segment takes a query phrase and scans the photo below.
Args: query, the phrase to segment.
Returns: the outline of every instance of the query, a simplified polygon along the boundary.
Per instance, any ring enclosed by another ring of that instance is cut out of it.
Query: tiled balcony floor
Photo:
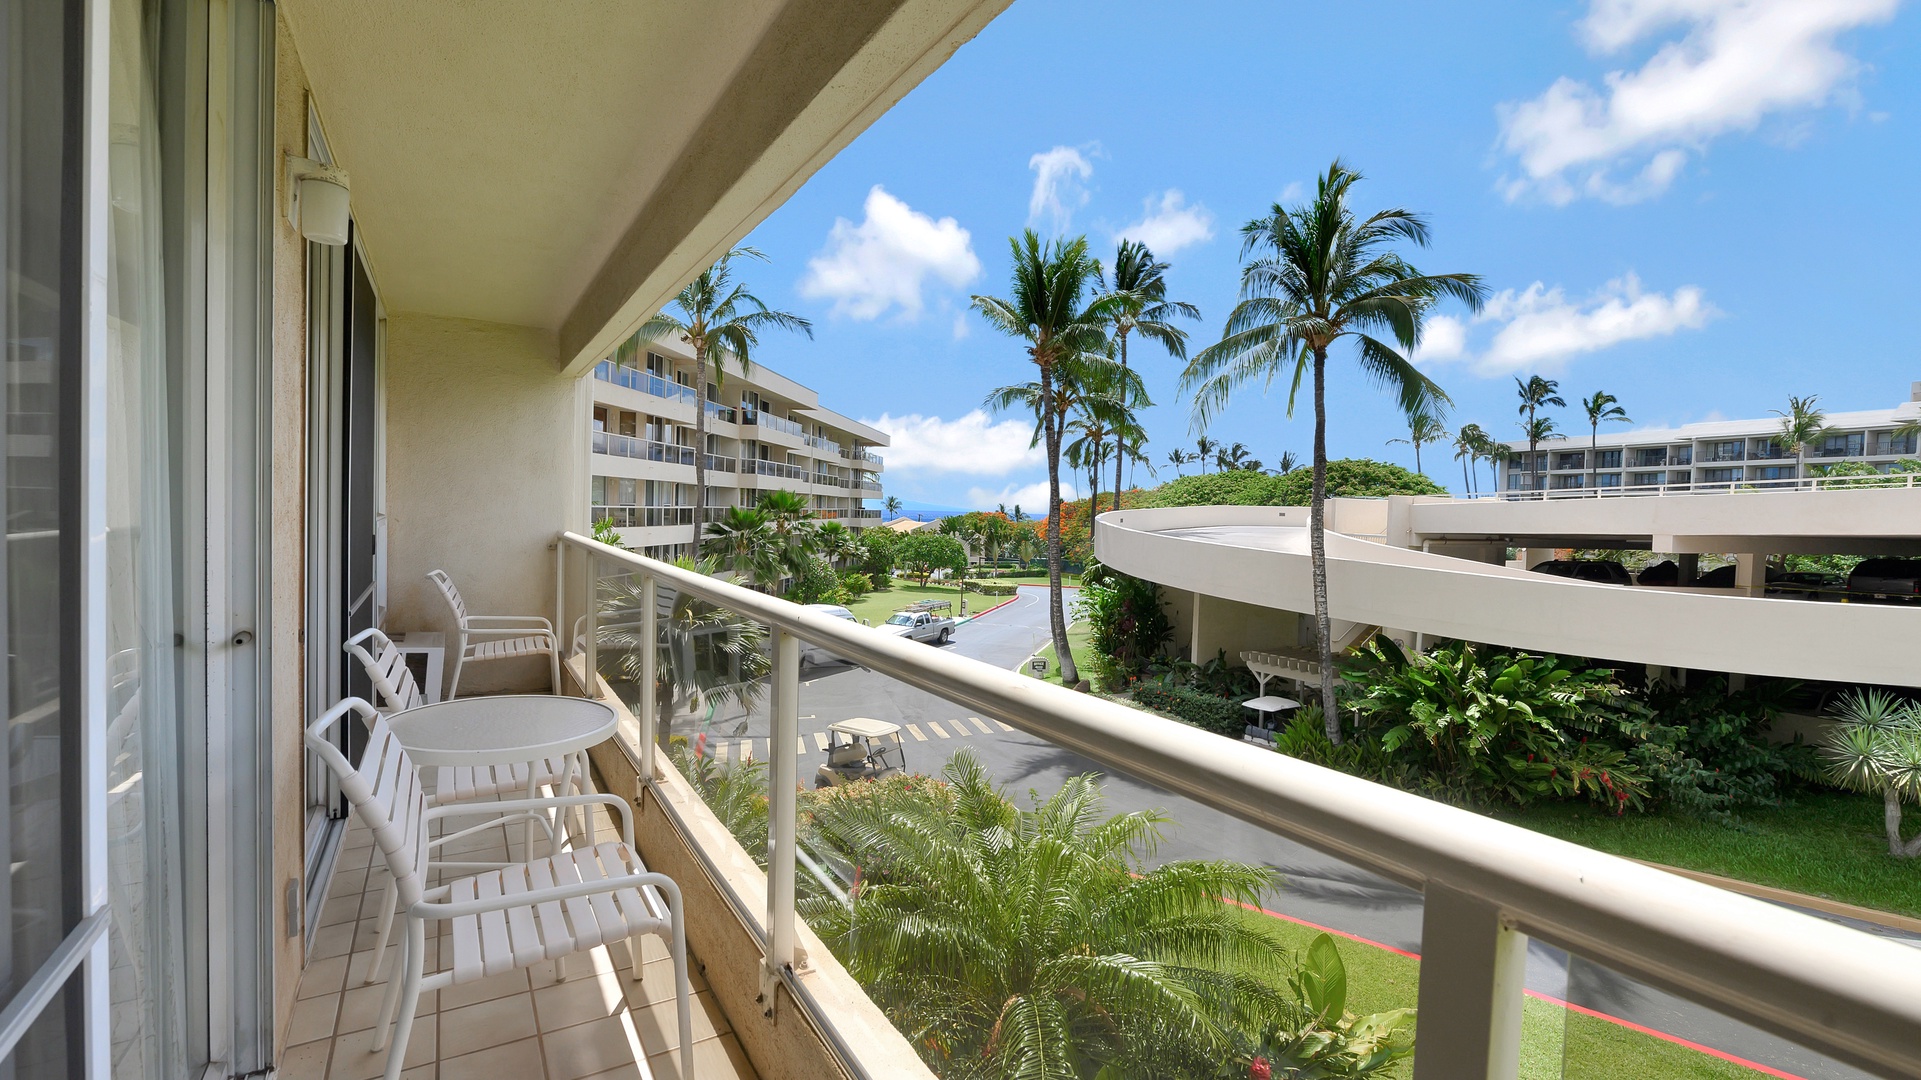
[[[406,1061],[405,1080],[623,1080],[680,1077],[672,966],[662,941],[644,937],[642,980],[632,980],[629,950],[625,943],[577,954],[568,960],[566,980],[557,980],[551,962],[422,995]],[[387,1055],[370,1050],[385,983],[366,984],[386,871],[369,875],[372,838],[356,819],[345,838],[334,881],[299,988],[279,1072],[280,1080],[370,1080],[383,1074]],[[700,1080],[752,1080],[756,1075],[690,956],[696,1072]],[[464,857],[474,860],[505,860],[509,840],[497,829],[464,841]],[[384,975],[398,967],[400,946],[390,943]],[[433,972],[440,942],[429,939],[427,972]],[[511,848],[519,855],[520,828],[512,828]],[[395,938],[405,923],[396,917]]]

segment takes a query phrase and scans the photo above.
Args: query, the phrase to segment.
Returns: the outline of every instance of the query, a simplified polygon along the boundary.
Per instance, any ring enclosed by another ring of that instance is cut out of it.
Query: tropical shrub
[[[1361,716],[1362,735],[1379,740],[1383,752],[1408,768],[1423,792],[1455,802],[1503,802],[1524,806],[1541,799],[1586,799],[1616,812],[1643,808],[1650,796],[1644,767],[1603,736],[1614,734],[1630,701],[1610,670],[1579,668],[1563,658],[1508,651],[1461,642],[1449,642],[1428,653],[1405,657],[1390,643],[1375,640],[1345,670],[1346,703]]]
[[[1179,477],[1151,490],[1139,493],[1134,500],[1135,505],[1143,507],[1169,507],[1223,505],[1278,505],[1283,478],[1252,470],[1229,470]]]
[[[1410,471],[1396,464],[1369,459],[1340,459],[1327,463],[1326,494],[1330,497],[1382,497],[1392,495],[1435,495],[1447,493],[1445,489],[1423,474]],[[1305,506],[1309,504],[1312,486],[1312,469],[1297,469],[1276,479],[1277,498],[1271,501],[1276,505]]]
[[[1345,967],[1332,936],[1322,932],[1311,941],[1288,980],[1296,1003],[1286,1020],[1268,1025],[1242,1054],[1215,1074],[1221,1080],[1326,1077],[1358,1077],[1374,1075],[1414,1053],[1414,1010],[1404,1009],[1359,1017],[1346,1010],[1347,987]]]
[[[969,590],[985,596],[1012,596],[1018,592],[1018,586],[1012,584],[994,583],[970,580],[964,583],[964,587]]]
[[[1906,487],[1908,474],[1921,473],[1921,460],[1905,459],[1894,464],[1887,474],[1865,462],[1839,462],[1828,465],[1809,465],[1808,470],[1809,476],[1828,479],[1821,486],[1825,488],[1850,487]]]
[[[797,604],[845,603],[853,598],[842,586],[840,575],[836,573],[829,559],[818,555],[807,557],[798,563],[795,574],[788,589],[786,598]]]
[[[873,582],[866,574],[858,571],[849,571],[840,575],[840,586],[843,592],[850,598],[856,598],[873,590]]]
[[[768,839],[768,789],[766,763],[757,760],[720,763],[700,743],[700,737],[674,736],[667,750],[673,764],[699,793],[702,800],[747,852],[765,867]]]
[[[1089,622],[1092,650],[1114,661],[1123,673],[1139,672],[1152,659],[1158,656],[1173,634],[1173,626],[1166,613],[1157,584],[1096,565],[1088,567],[1076,605],[1077,616]]]
[[[877,528],[862,529],[860,538],[861,552],[858,562],[858,570],[865,574],[877,589],[887,587],[896,564],[895,551],[901,536],[889,528]]]
[[[1209,731],[1238,738],[1243,734],[1250,717],[1246,709],[1238,702],[1201,690],[1183,686],[1168,687],[1150,682],[1137,685],[1132,698],[1139,704],[1168,714],[1185,722]]]
[[[1902,833],[1903,804],[1921,801],[1921,704],[1901,699],[1878,689],[1856,690],[1842,697],[1829,714],[1835,722],[1822,748],[1830,780],[1843,787],[1884,797],[1884,823],[1890,856],[1897,858],[1921,857],[1921,834],[1904,840]]]
[[[895,561],[903,572],[919,579],[923,587],[935,573],[943,570],[956,575],[964,572],[967,567],[966,549],[956,537],[926,531],[917,531],[900,538],[895,545]]]
[[[860,881],[845,898],[808,896],[802,913],[936,1072],[949,1078],[1054,1077],[1208,1077],[1233,1061],[1248,1075],[1248,1050],[1263,1045],[1268,1031],[1283,1032],[1276,1053],[1310,1041],[1309,1025],[1344,1027],[1358,1049],[1363,1039],[1324,989],[1306,999],[1306,986],[1323,987],[1335,978],[1324,948],[1301,964],[1275,939],[1222,900],[1256,903],[1273,879],[1264,867],[1221,861],[1175,860],[1151,866],[1144,862],[1165,819],[1150,811],[1105,817],[1099,783],[1092,775],[1072,778],[1054,795],[1022,810],[993,786],[972,754],[963,750],[946,765],[947,799],[909,795],[824,802],[812,808],[812,829],[861,870]]]
[[[1686,690],[1664,685],[1651,689],[1644,697],[1645,710],[1624,714],[1621,733],[1634,742],[1628,752],[1644,769],[1657,796],[1676,809],[1708,816],[1723,816],[1740,809],[1774,803],[1795,780],[1815,780],[1820,773],[1813,749],[1797,739],[1788,745],[1774,742],[1767,733],[1795,684],[1779,680],[1756,680],[1741,691],[1729,692],[1724,678],[1715,675]]]

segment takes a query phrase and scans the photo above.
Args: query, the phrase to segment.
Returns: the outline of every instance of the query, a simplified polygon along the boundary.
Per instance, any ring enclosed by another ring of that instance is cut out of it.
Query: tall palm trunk
[[[702,342],[696,345],[695,370],[696,409],[695,424],[695,489],[693,501],[693,538],[691,555],[698,560],[701,539],[703,531],[706,503],[705,478],[705,445],[706,423],[705,417],[706,345]]]
[[[1590,452],[1588,456],[1588,467],[1589,477],[1588,488],[1594,491],[1597,480],[1598,456],[1598,422],[1591,427],[1591,441]]]
[[[1121,445],[1121,433],[1118,429],[1115,433],[1115,452],[1116,460],[1113,510],[1120,510],[1120,493],[1122,489],[1124,456]],[[1128,328],[1124,325],[1117,329],[1121,370],[1121,383],[1123,395],[1127,384],[1127,344]],[[1090,517],[1090,537],[1092,529],[1092,522]]]
[[[1468,457],[1463,457],[1464,492],[1472,494],[1473,490],[1473,485],[1468,473]]]
[[[1421,447],[1422,443],[1420,439],[1413,440],[1413,445],[1417,468],[1417,473],[1424,475],[1424,468],[1422,464]]]
[[[1050,510],[1046,534],[1050,597],[1050,628],[1064,686],[1073,687],[1078,681],[1078,674],[1067,638],[1067,626],[1064,613],[1062,573],[1060,467],[1063,416],[1057,414],[1053,404],[1051,366],[1043,364],[1040,370],[1041,397],[1043,413],[1043,433],[1047,460]]]
[[[1325,537],[1326,474],[1327,470],[1326,431],[1327,420],[1324,385],[1326,347],[1315,347],[1313,351],[1313,387],[1315,422],[1310,510],[1310,550],[1324,726],[1330,740],[1338,745],[1342,738],[1334,690]]]

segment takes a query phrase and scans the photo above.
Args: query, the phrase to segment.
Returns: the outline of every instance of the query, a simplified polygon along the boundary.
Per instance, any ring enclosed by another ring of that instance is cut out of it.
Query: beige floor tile
[[[339,993],[342,989],[349,965],[349,957],[343,955],[323,959],[313,960],[308,963],[299,983],[297,998],[307,998]]]
[[[291,1046],[281,1055],[278,1070],[278,1080],[325,1080],[330,1044],[327,1040]]]
[[[555,961],[540,961],[527,969],[534,989],[561,984],[601,973],[619,971],[627,966],[622,962],[626,953],[625,947],[617,946],[613,948],[601,947],[565,957],[567,980],[557,978]]]
[[[621,983],[625,981],[624,973],[607,972],[572,978],[565,982],[536,989],[533,996],[537,1018],[541,1031],[553,1031],[613,1015],[626,1007],[626,999]]]
[[[372,1080],[383,1075],[388,1057],[388,1050],[372,1051],[373,1028],[336,1037],[328,1080]],[[404,1059],[404,1067],[408,1069],[423,1065],[432,1065],[436,1058],[437,1043],[434,1023],[428,1018],[415,1023]]]
[[[355,986],[348,989],[342,997],[342,1003],[334,1034],[344,1034],[373,1027],[377,1021],[386,987],[384,983],[367,986]],[[417,1017],[428,1018],[437,1012],[438,996],[435,991],[421,993],[416,1013]]]
[[[530,989],[527,973],[523,970],[516,970],[466,983],[452,985],[440,991],[440,1005],[442,1010],[449,1010],[513,994],[527,993]]]
[[[537,1029],[532,994],[521,993],[447,1010],[439,1014],[440,1035],[444,1054],[464,1054],[535,1036]]]
[[[540,1080],[546,1074],[539,1041],[535,1039],[525,1039],[477,1052],[442,1059],[439,1064],[439,1080]]]
[[[573,1080],[614,1069],[636,1067],[646,1058],[646,1049],[623,1014],[541,1034],[549,1080]]]
[[[636,1007],[643,1007],[674,999],[675,991],[674,969],[671,960],[659,960],[645,965],[642,970],[642,979],[637,981],[623,976],[622,984],[629,1004]],[[699,994],[709,989],[704,978],[690,962],[689,969],[689,985],[692,993]]]
[[[718,1038],[696,1041],[693,1066],[698,1080],[723,1080],[729,1078],[752,1080],[757,1074],[735,1036],[729,1033]],[[666,1052],[649,1056],[648,1065],[654,1080],[678,1080],[681,1076],[681,1058],[677,1052]]]
[[[286,1038],[289,1045],[293,1045],[333,1038],[342,995],[332,994],[323,996],[296,1000],[289,1023]]]
[[[311,961],[346,955],[354,949],[357,922],[343,922],[320,927],[315,931],[308,955]],[[366,943],[370,948],[372,942],[371,936]]]
[[[679,1045],[677,1005],[672,999],[632,1011],[635,1028],[651,1053],[671,1049]],[[709,994],[696,994],[693,1000],[692,1029],[694,1039],[698,1041],[730,1030],[727,1019]]]
[[[359,910],[363,899],[357,894],[343,894],[335,890],[324,905],[318,925],[323,928],[331,925],[354,922],[360,917]]]

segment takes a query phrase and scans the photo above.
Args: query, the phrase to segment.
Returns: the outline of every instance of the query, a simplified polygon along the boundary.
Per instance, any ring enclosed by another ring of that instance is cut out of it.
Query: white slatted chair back
[[[453,615],[457,626],[464,630],[469,615],[459,591],[449,576],[443,570],[437,569],[430,572],[427,576],[435,583]]]
[[[334,774],[342,790],[372,834],[387,863],[404,910],[422,900],[428,857],[429,833],[425,823],[426,803],[418,772],[400,742],[392,734],[385,719],[372,704],[358,698],[346,698],[307,728],[306,745],[320,756]],[[358,766],[351,762],[327,737],[328,730],[351,715],[357,715],[369,729],[366,747]]]
[[[378,628],[368,628],[343,644],[343,649],[361,663],[380,699],[380,707],[389,712],[404,711],[425,703],[425,697],[406,662],[405,654]]]

